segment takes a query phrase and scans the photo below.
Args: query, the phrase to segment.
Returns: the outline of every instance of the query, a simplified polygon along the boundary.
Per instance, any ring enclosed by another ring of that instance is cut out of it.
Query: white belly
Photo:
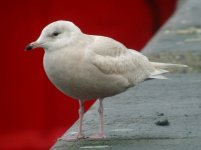
[[[93,99],[102,98],[115,95],[126,90],[129,86],[129,85],[128,81],[124,78],[120,76],[116,75],[105,75],[96,68],[96,67],[84,60],[76,54],[76,55],[64,53],[60,53],[56,54],[52,53],[46,53],[44,56],[44,68],[47,75],[50,81],[61,91],[65,94],[70,96],[74,98],[85,100],[88,99]]]

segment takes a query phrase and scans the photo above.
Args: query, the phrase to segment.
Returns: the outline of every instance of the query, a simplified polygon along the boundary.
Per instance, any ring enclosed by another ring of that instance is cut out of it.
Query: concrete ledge
[[[75,142],[68,142],[60,140],[53,146],[52,150],[75,150],[87,148],[86,146],[96,148],[92,146],[102,147],[105,150],[110,149],[114,150],[122,148],[129,149],[133,146],[140,148],[147,148],[157,150],[161,149],[161,146],[167,149],[172,149],[168,146],[174,147],[174,146],[183,150],[188,149],[196,149],[196,147],[201,146],[201,79],[201,74],[176,74],[172,75],[168,75],[169,80],[152,80],[145,82],[138,86],[130,89],[126,92],[107,99],[104,101],[105,111],[105,128],[107,139],[98,141],[83,140],[79,140]],[[89,111],[85,114],[84,125],[84,129],[87,135],[89,135],[97,132],[98,128],[98,115],[97,110],[98,105],[96,102]],[[167,119],[171,123],[167,126],[157,126],[155,122],[164,120]],[[68,136],[76,132],[77,127],[77,123],[69,130],[62,136]]]
[[[93,150],[101,150],[99,149],[106,150],[146,150],[150,149],[157,150],[199,150],[200,148],[200,139],[150,139],[132,140],[128,140],[124,139],[126,140],[113,140],[112,142],[110,141],[93,141],[93,145],[91,141],[84,141],[77,143],[72,143],[67,146],[66,143],[60,143],[60,146],[59,144],[52,150],[69,150],[74,149],[79,150],[77,149],[84,150],[88,149]]]
[[[144,54],[149,57],[150,60],[154,61],[165,62],[180,63],[189,65],[189,69],[182,69],[178,72],[201,72],[201,19],[199,19],[201,14],[201,1],[197,0],[181,0],[182,4],[179,5],[179,9],[175,12],[175,15],[171,18],[169,20],[159,31],[151,41],[147,45],[143,50]]]

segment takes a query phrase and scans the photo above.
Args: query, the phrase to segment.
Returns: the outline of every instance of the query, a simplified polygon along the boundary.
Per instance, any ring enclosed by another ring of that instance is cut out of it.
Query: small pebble
[[[164,113],[161,113],[157,112],[157,116],[164,116]]]
[[[169,122],[166,118],[165,120],[155,122],[156,125],[161,126],[169,126],[170,123]]]

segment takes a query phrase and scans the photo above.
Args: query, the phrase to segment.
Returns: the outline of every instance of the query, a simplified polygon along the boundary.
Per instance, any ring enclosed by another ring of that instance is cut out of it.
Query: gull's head
[[[80,35],[81,32],[79,28],[71,22],[69,21],[56,21],[46,26],[42,31],[39,37],[36,41],[31,43],[26,46],[25,50],[32,50],[32,49],[40,47],[43,48],[48,51],[49,50],[51,51],[63,48],[63,47],[67,46],[72,43],[75,42],[76,38]]]

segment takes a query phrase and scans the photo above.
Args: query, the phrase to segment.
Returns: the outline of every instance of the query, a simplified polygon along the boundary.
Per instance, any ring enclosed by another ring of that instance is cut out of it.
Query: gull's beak
[[[36,41],[34,42],[33,42],[29,44],[25,47],[25,51],[29,51],[36,48],[41,47],[41,44]]]

